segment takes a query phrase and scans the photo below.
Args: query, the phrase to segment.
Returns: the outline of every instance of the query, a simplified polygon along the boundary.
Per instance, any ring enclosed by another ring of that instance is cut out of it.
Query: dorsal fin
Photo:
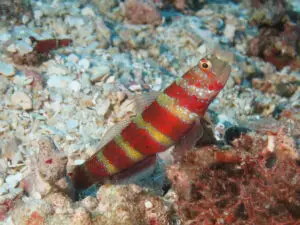
[[[124,120],[117,123],[109,128],[106,132],[101,139],[100,143],[98,147],[98,149],[102,148],[105,145],[110,141],[117,135],[131,122],[131,118]]]
[[[121,84],[119,83],[117,83],[114,85],[116,90],[123,92],[127,95],[129,100],[134,104],[135,112],[137,114],[141,113],[144,109],[152,103],[162,92],[156,91],[152,91],[144,93],[133,93],[131,92],[125,87]]]
[[[152,91],[152,92],[137,94],[129,96],[129,99],[132,99],[133,103],[134,105],[135,103],[135,110],[136,114],[138,114],[140,113],[154,101],[161,93],[161,92],[156,91]]]
[[[153,92],[144,93],[140,94],[127,94],[130,100],[132,100],[132,104],[134,104],[135,112],[136,114],[140,114],[143,110],[153,102],[161,92],[157,92],[153,91]],[[131,118],[129,118],[129,119],[121,121],[110,128],[107,131],[103,136],[99,145],[98,148],[99,149],[101,148],[110,141],[117,135],[131,122]]]

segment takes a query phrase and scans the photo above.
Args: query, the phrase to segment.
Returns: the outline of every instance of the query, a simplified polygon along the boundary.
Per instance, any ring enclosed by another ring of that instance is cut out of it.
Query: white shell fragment
[[[33,47],[24,41],[18,41],[16,45],[16,48],[19,54],[24,55],[28,53],[33,51]]]
[[[14,44],[9,45],[6,49],[7,51],[13,53],[17,52],[17,49],[16,44],[12,43]]]
[[[13,188],[17,186],[17,185],[22,179],[22,174],[20,173],[16,173],[15,175],[11,175],[7,176],[5,180],[8,185],[9,188]]]
[[[90,63],[89,60],[84,58],[85,59],[81,59],[78,63],[79,67],[85,70],[86,70],[90,67]]]
[[[104,76],[108,74],[109,74],[110,70],[110,68],[108,66],[104,65],[101,66],[93,67],[91,71],[92,73],[91,81],[94,82],[99,82],[102,78]]]
[[[72,91],[77,92],[79,92],[81,88],[81,86],[80,82],[76,81],[72,81],[69,85],[69,87]]]
[[[110,101],[107,99],[102,99],[96,104],[98,105],[97,108],[97,113],[99,116],[103,116],[107,113],[110,106]]]
[[[55,76],[51,76],[49,80],[47,82],[48,86],[50,87],[63,89],[68,87],[71,82],[72,82],[70,77],[62,76],[57,76],[53,75]]]
[[[81,12],[83,14],[81,15],[93,17],[96,15],[94,11],[91,7],[87,7],[83,8]]]
[[[231,24],[227,24],[225,27],[224,32],[224,36],[231,42],[233,41],[235,34],[236,28],[237,27]]]
[[[48,68],[48,72],[49,74],[58,75],[64,75],[68,74],[68,68],[63,65],[57,64],[56,65],[52,65],[49,67]]]

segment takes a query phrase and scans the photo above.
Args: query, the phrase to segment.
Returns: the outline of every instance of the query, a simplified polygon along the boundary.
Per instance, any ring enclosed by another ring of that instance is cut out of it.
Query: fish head
[[[220,57],[213,55],[214,56],[209,56],[201,59],[198,65],[199,69],[204,73],[206,74],[208,87],[210,90],[219,91],[224,87],[228,79],[231,72],[231,68],[229,64],[224,60]]]

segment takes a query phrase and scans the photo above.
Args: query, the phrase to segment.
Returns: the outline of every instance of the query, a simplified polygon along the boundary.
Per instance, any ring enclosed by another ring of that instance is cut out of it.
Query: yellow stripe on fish
[[[156,100],[161,107],[165,108],[171,113],[182,121],[189,124],[192,124],[198,116],[197,114],[190,111],[184,107],[178,105],[176,99],[169,97],[167,94],[163,93],[158,96],[157,100]]]
[[[140,114],[134,118],[133,121],[139,128],[147,130],[150,136],[156,141],[162,145],[167,146],[171,146],[174,142],[170,138],[159,131],[149,123],[145,121],[144,120],[141,114]]]
[[[117,167],[110,163],[108,159],[104,156],[102,151],[99,151],[96,156],[98,161],[103,164],[105,168],[109,174],[114,174],[120,171],[119,170]]]
[[[121,135],[117,135],[114,139],[115,143],[125,152],[126,156],[136,162],[141,160],[145,158],[145,156],[141,153],[132,147],[131,147],[129,143],[125,141]]]

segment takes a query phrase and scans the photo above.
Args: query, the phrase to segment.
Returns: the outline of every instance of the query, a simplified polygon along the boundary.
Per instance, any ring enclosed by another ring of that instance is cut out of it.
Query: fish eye
[[[203,59],[201,60],[200,61],[200,67],[205,70],[210,70],[212,66],[211,62],[209,60]]]
[[[208,64],[206,63],[202,63],[202,67],[206,69],[207,67],[208,69]]]

